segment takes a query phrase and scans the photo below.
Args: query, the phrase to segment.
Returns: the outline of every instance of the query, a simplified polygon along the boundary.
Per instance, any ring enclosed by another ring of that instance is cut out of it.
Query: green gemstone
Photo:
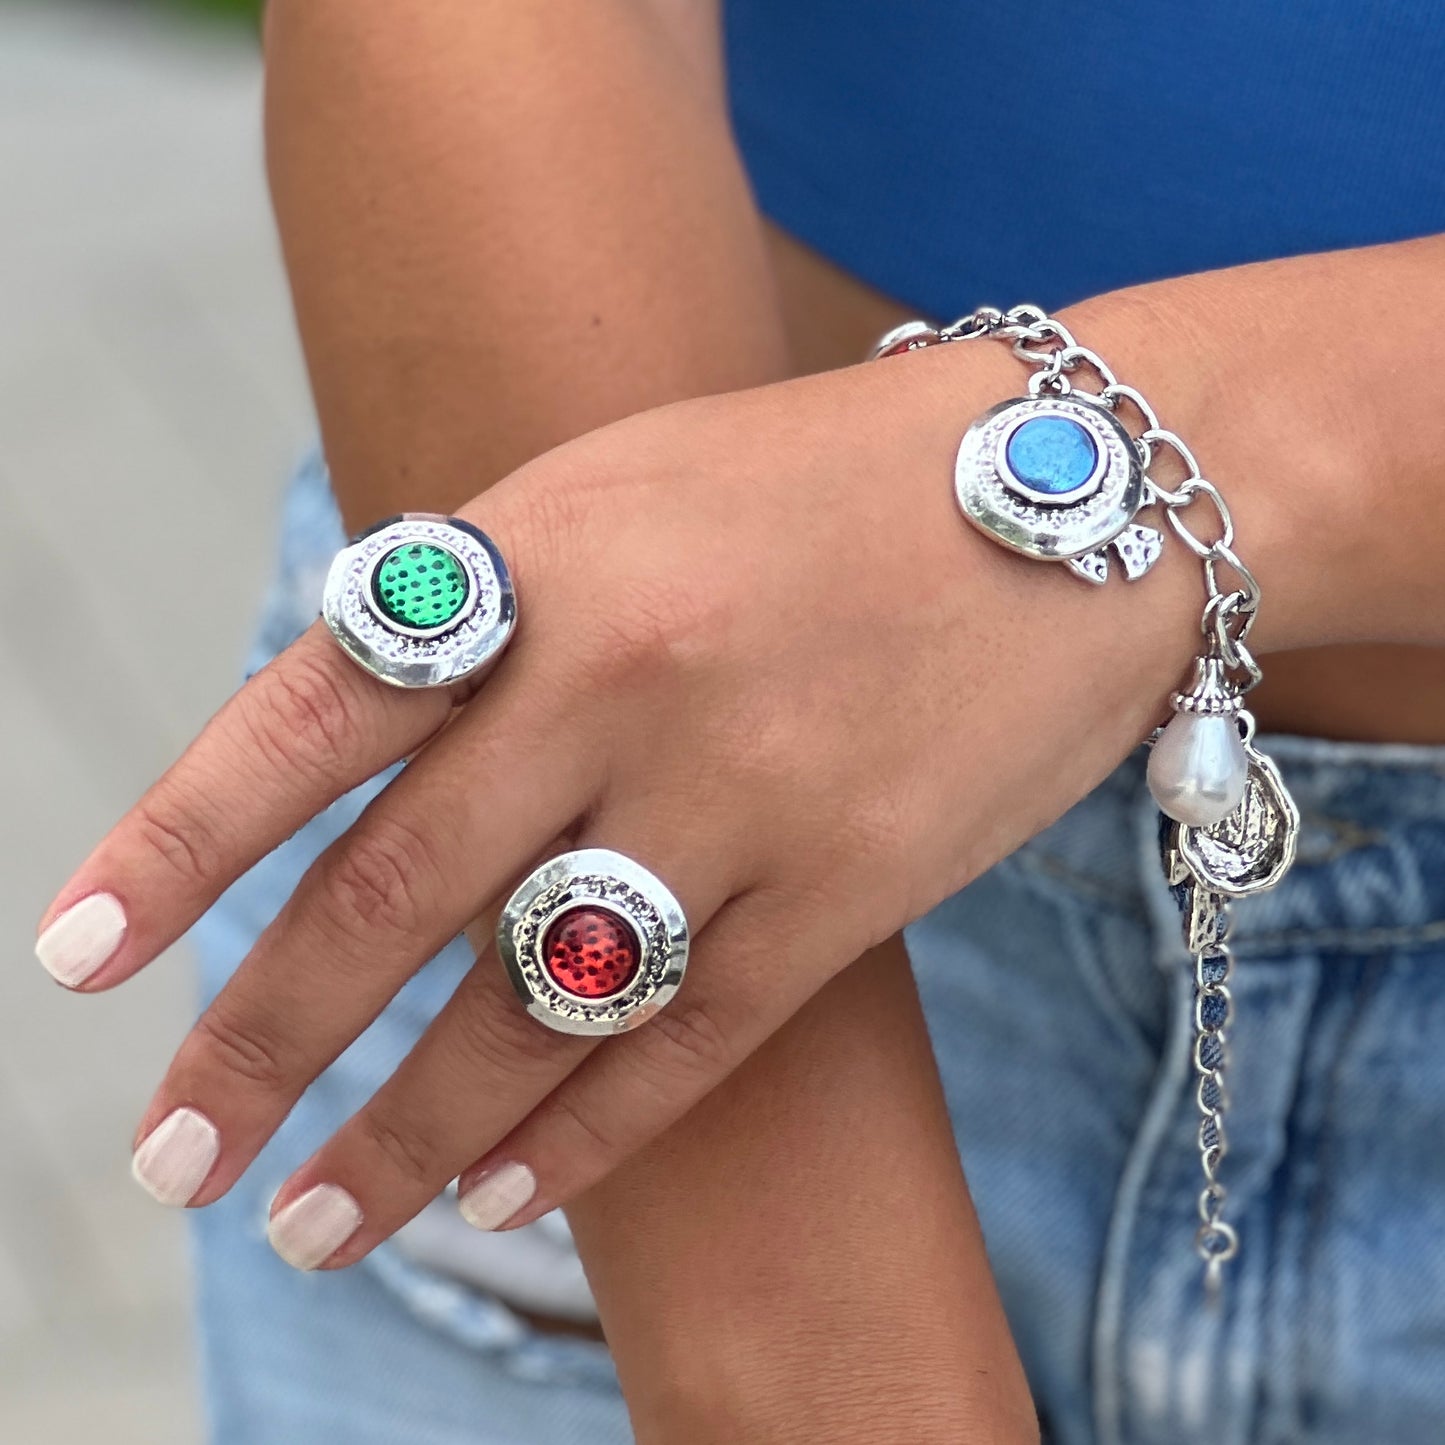
[[[457,617],[468,601],[469,583],[465,569],[454,554],[439,545],[417,542],[397,547],[383,557],[373,576],[373,595],[382,615],[401,626],[421,630],[441,627]]]

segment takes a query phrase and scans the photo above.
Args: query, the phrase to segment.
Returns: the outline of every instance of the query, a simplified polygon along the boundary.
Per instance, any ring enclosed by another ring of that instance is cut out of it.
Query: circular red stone
[[[562,914],[550,925],[543,940],[543,963],[549,975],[562,990],[585,999],[607,998],[621,991],[632,981],[640,964],[641,948],[636,934],[622,918],[608,910],[590,905],[581,905]]]

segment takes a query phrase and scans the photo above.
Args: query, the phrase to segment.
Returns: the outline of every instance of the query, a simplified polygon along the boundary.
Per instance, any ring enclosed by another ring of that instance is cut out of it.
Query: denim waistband
[[[1236,904],[1231,937],[1241,954],[1266,957],[1310,950],[1372,951],[1445,940],[1445,746],[1343,742],[1287,735],[1259,735],[1257,745],[1275,760],[1300,809],[1301,829],[1296,864],[1277,889]],[[1144,782],[1146,753],[1140,748],[1088,798],[1019,853],[1019,863],[1128,911],[1143,910],[1162,922],[1171,915],[1159,875],[1156,811]]]

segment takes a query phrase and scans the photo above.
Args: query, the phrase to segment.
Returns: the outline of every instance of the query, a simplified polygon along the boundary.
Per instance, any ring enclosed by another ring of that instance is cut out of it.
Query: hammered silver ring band
[[[357,664],[385,684],[405,688],[432,688],[479,680],[505,649],[516,623],[516,602],[508,568],[497,545],[478,528],[457,518],[423,513],[406,513],[375,525],[340,551],[331,564],[323,595],[322,617],[338,643]]]

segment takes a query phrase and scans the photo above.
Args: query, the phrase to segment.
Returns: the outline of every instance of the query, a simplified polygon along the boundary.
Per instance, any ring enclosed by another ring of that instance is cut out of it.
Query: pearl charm
[[[1228,715],[1205,715],[1180,711],[1169,721],[1152,748],[1147,767],[1148,786],[1162,813],[1186,825],[1206,827],[1219,823],[1239,806],[1244,796],[1249,764],[1236,717]]]

